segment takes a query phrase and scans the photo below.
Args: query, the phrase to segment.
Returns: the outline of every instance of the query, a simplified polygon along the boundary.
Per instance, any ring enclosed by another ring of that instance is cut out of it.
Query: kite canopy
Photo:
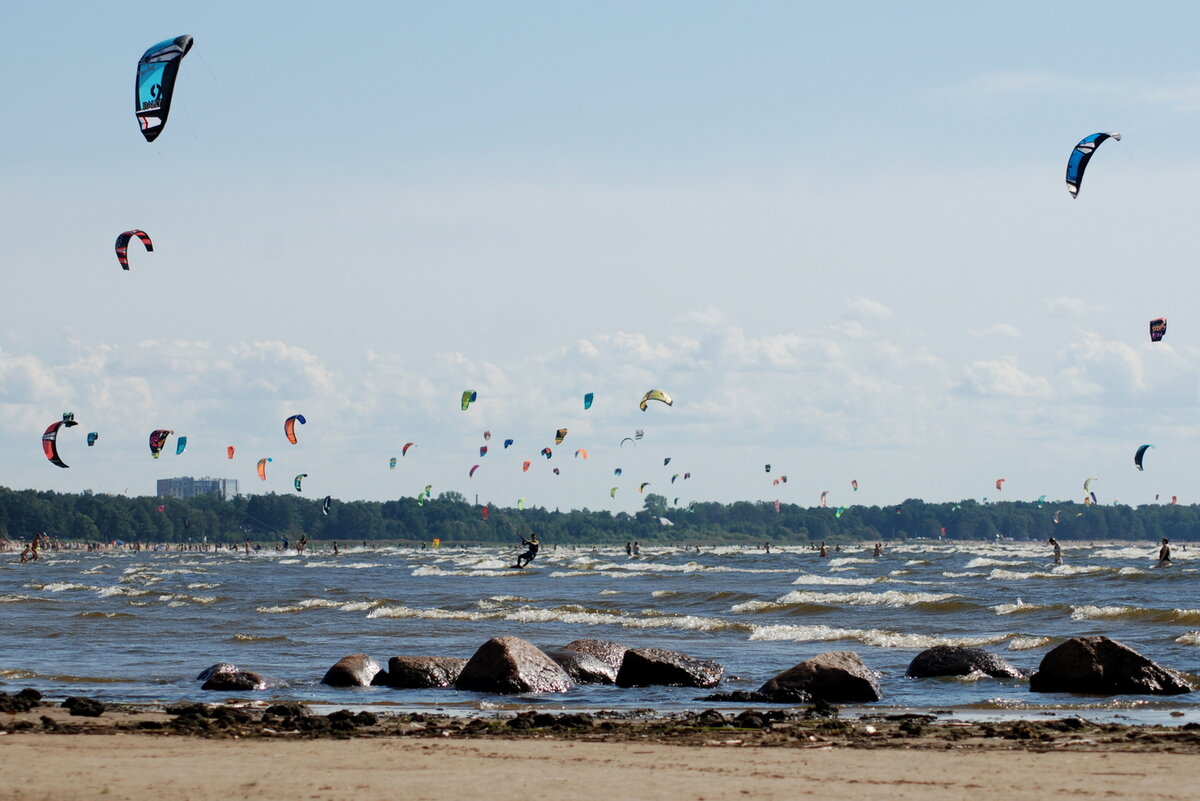
[[[323,499],[322,506],[322,513],[328,516],[331,505],[331,496],[327,496]]]
[[[63,414],[62,419],[51,424],[47,428],[42,436],[42,442],[44,453],[50,462],[62,468],[70,467],[60,457],[57,450],[57,436],[60,428],[65,427],[69,428],[78,425],[70,411]]]
[[[301,486],[302,482],[302,479],[306,478],[308,474],[306,473],[302,473],[294,477],[294,487],[297,492],[301,492],[302,490]]]
[[[177,439],[176,455],[181,455],[186,448],[187,444],[187,436],[182,436]]]
[[[852,479],[851,484],[853,490],[856,491],[859,489],[857,480],[853,480]]]
[[[234,459],[235,448],[232,444],[227,447],[227,459]]]
[[[167,437],[174,433],[173,430],[162,429],[158,429],[151,432],[149,436],[149,447],[153,458],[159,458],[160,453],[165,444]]]
[[[510,447],[510,446],[514,444],[514,440],[510,438],[504,440],[503,444],[503,448],[506,449]]]
[[[389,459],[389,469],[395,469],[397,462],[396,456]]]
[[[1143,444],[1136,450],[1134,461],[1136,467],[1139,471],[1143,471],[1143,459],[1147,450],[1154,447],[1152,444]]]
[[[546,459],[550,459],[552,456],[552,451],[550,447],[546,447],[542,449],[541,453]]]
[[[469,471],[469,477],[473,477],[473,476],[480,466],[479,464],[475,464]]]
[[[998,478],[995,482],[995,487],[997,491],[1002,491],[1002,486],[1007,479],[1002,478]]]
[[[466,390],[462,393],[461,400],[461,408],[464,412],[468,409],[469,405],[477,400],[477,391],[473,390]]]
[[[655,389],[651,389],[644,395],[639,403],[639,407],[643,412],[647,410],[647,405],[649,401],[656,400],[661,402],[668,406],[673,406],[673,400],[668,394],[661,390]]]
[[[184,35],[152,45],[138,61],[135,91],[135,114],[146,142],[152,142],[160,135],[168,117],[177,76],[182,58],[188,53],[193,45],[193,37]]]
[[[266,481],[266,464],[273,461],[273,459],[269,457],[258,460],[257,467],[256,467],[258,475],[262,481]]]
[[[586,449],[581,448],[575,451],[575,457],[578,458],[581,456],[585,461],[589,457]]]
[[[98,432],[89,432],[87,436],[87,445],[90,447],[94,446],[94,445],[97,440],[99,435]]]
[[[610,488],[610,498],[615,498],[615,496],[618,490],[618,487],[614,486],[614,487]]]
[[[586,410],[591,408],[594,398],[594,393],[588,391],[583,397],[583,408]]]
[[[486,455],[488,451],[488,446],[484,445],[479,447],[479,454],[481,458]]]
[[[129,243],[134,236],[137,236],[145,247],[147,252],[153,252],[154,248],[151,239],[147,233],[139,229],[135,229],[120,233],[117,237],[115,245],[115,251],[119,262],[122,268],[128,272],[129,268],[127,251]]]
[[[1162,340],[1167,330],[1167,321],[1165,317],[1151,320],[1149,324],[1150,338],[1152,342],[1158,342]]]
[[[522,464],[522,472],[527,472],[531,465],[531,460],[524,460]]]
[[[567,428],[561,428],[556,431],[555,438],[555,444],[561,444],[565,438],[568,432]]]
[[[1090,135],[1081,140],[1074,148],[1070,155],[1066,172],[1066,181],[1068,190],[1073,198],[1077,197],[1080,190],[1084,172],[1087,166],[1099,145],[1110,138],[1120,141],[1122,136],[1118,133],[1101,133]]]
[[[406,456],[409,449],[415,445],[415,442],[407,442],[402,449],[402,456]]]
[[[650,486],[651,482],[644,482],[640,484],[639,489],[638,488],[639,493],[643,493],[644,489],[648,486]]]
[[[301,414],[296,414],[287,418],[284,423],[284,430],[287,440],[292,444],[297,444],[297,440],[295,432],[295,426],[297,422],[302,425],[306,424],[306,418]]]

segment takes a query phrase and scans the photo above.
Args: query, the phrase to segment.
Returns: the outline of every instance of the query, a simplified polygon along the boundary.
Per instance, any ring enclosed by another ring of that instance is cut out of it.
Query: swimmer
[[[1158,561],[1155,567],[1166,567],[1172,564],[1170,556],[1171,554],[1169,544],[1169,540],[1166,538],[1161,538],[1161,545],[1158,556]]]
[[[1053,536],[1048,541],[1049,544],[1053,546],[1054,565],[1058,566],[1063,564],[1062,553],[1061,546]]]

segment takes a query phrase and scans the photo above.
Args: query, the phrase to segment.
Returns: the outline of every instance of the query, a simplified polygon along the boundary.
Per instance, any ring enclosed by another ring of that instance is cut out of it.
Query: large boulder
[[[411,689],[445,687],[453,685],[467,663],[466,659],[441,657],[417,657],[395,656],[388,661],[388,685],[395,688]]]
[[[856,653],[847,651],[823,653],[804,661],[772,678],[761,687],[758,692],[769,695],[789,695],[796,692],[806,693],[815,699],[833,703],[873,702],[880,700],[881,692],[875,673],[865,666]]]
[[[605,640],[585,638],[573,641],[564,646],[562,650],[576,652],[593,657],[605,664],[613,671],[614,676],[620,669],[627,647],[617,642]]]
[[[602,661],[596,657],[583,652],[564,648],[545,651],[576,683],[609,684],[615,683],[618,670],[606,662]]]
[[[371,686],[382,669],[378,662],[368,655],[359,653],[346,656],[329,668],[322,680],[323,684],[335,687],[360,687]]]
[[[978,671],[994,678],[1019,678],[1024,674],[1004,659],[983,649],[948,645],[940,645],[922,651],[910,663],[905,675],[912,678],[923,678],[949,676],[966,676]]]
[[[519,638],[507,636],[491,639],[479,648],[467,663],[455,681],[456,689],[507,694],[565,692],[574,686],[574,682],[566,672],[544,653],[527,641]]]
[[[664,649],[649,648],[645,649],[631,649],[626,652],[615,682],[622,687],[660,685],[708,688],[714,687],[719,683],[725,668],[719,663],[696,659],[681,653]]]
[[[204,680],[201,690],[228,691],[260,690],[267,688],[267,681],[257,673],[240,669],[230,663],[219,663],[204,670],[197,676],[197,680]]]
[[[1160,666],[1125,645],[1102,636],[1072,638],[1048,652],[1042,660],[1037,673],[1031,677],[1030,689],[1035,692],[1060,692],[1102,695],[1133,694],[1171,695],[1190,692],[1195,688],[1175,671]]]

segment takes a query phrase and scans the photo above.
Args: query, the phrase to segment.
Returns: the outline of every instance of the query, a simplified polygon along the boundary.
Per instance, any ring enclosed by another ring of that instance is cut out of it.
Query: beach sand
[[[415,740],[411,739],[215,740],[189,736],[17,734],[0,738],[0,799],[75,801],[79,799],[193,799],[197,801],[240,799],[330,800],[359,799],[515,799],[552,798],[561,801],[592,799],[824,799],[1001,799],[1020,801],[1070,794],[1073,798],[1119,798],[1194,799],[1200,761],[1190,754],[1110,752],[1048,753],[995,749],[968,751],[838,748],[811,749],[533,740]]]

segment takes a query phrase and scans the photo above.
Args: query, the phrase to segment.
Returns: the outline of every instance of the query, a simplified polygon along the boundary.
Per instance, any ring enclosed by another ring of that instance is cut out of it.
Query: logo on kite
[[[301,414],[296,414],[287,418],[284,423],[284,430],[287,440],[292,444],[297,444],[297,439],[295,433],[295,426],[298,421],[302,425],[306,424],[306,418]]]
[[[673,406],[673,399],[664,391],[655,389],[651,389],[643,396],[639,403],[639,407],[644,413],[647,409],[647,405],[649,401],[654,400],[661,402],[668,406]]]
[[[461,400],[461,408],[464,412],[468,409],[469,405],[477,400],[477,391],[473,390],[466,390],[462,393]]]
[[[1167,322],[1166,318],[1158,318],[1150,321],[1149,326],[1150,338],[1152,342],[1158,342],[1162,340],[1167,330]]]
[[[1073,198],[1077,197],[1081,187],[1084,172],[1087,166],[1099,145],[1110,138],[1120,141],[1122,136],[1118,133],[1105,133],[1101,132],[1090,135],[1081,140],[1073,149],[1070,155],[1066,172],[1066,182],[1068,190]]]
[[[174,433],[173,430],[159,429],[151,432],[149,436],[149,446],[152,457],[158,459],[161,451],[165,444],[167,437]]]
[[[115,253],[122,268],[127,271],[129,270],[128,256],[127,252],[129,243],[132,237],[137,236],[143,244],[147,252],[153,252],[154,248],[150,236],[144,231],[136,229],[120,233],[117,237],[115,245]]]
[[[65,427],[69,428],[78,425],[72,412],[64,412],[61,420],[53,423],[47,428],[42,436],[42,442],[44,453],[50,462],[62,468],[70,467],[59,457],[57,449],[57,436],[60,428]]]
[[[166,123],[169,113],[180,62],[193,46],[193,37],[184,35],[152,45],[138,61],[135,91],[135,114],[146,142],[152,142],[158,137]]]
[[[583,408],[586,410],[591,408],[594,398],[594,393],[588,391],[583,397]]]

